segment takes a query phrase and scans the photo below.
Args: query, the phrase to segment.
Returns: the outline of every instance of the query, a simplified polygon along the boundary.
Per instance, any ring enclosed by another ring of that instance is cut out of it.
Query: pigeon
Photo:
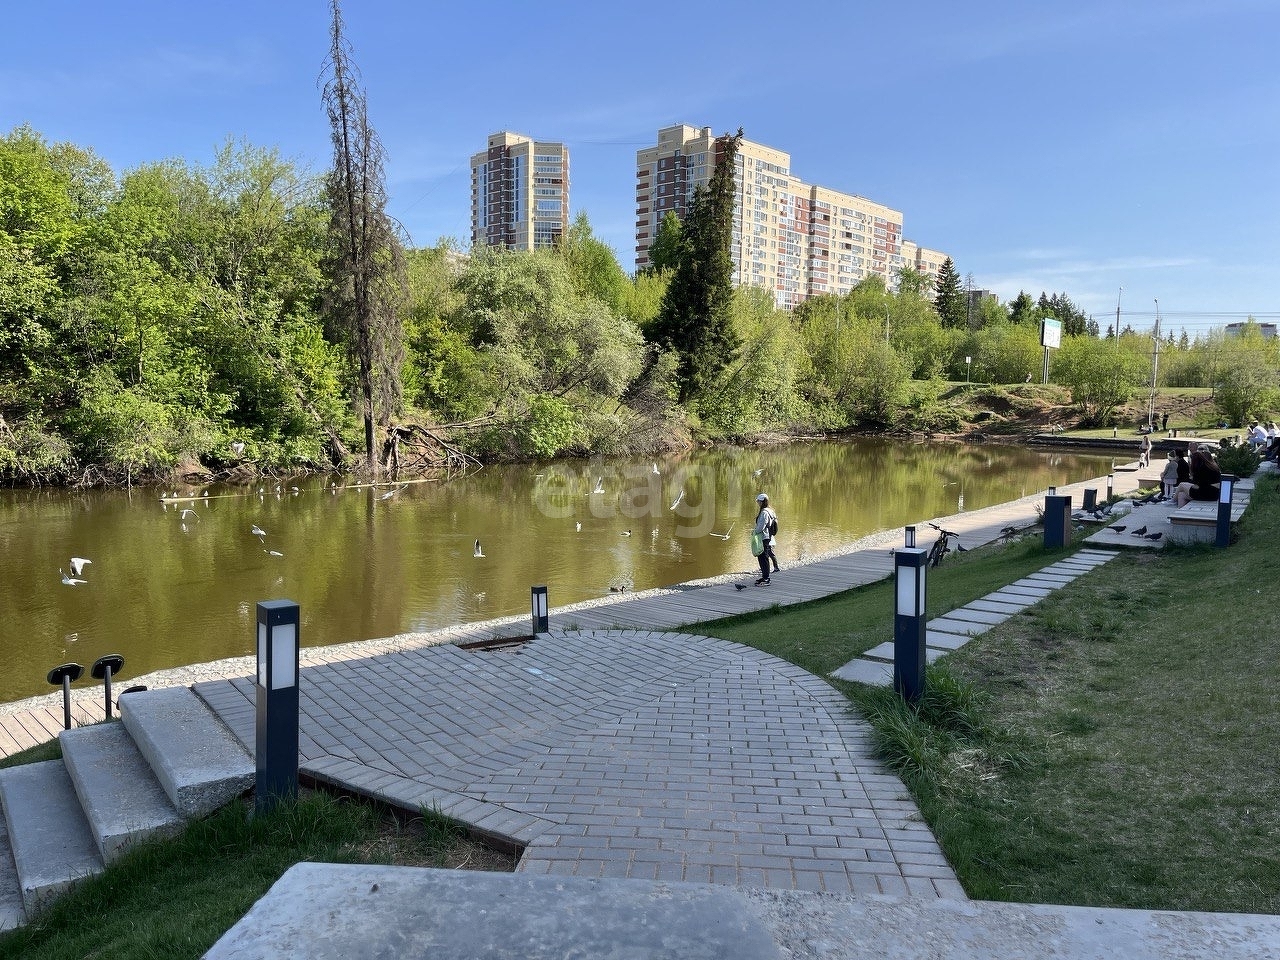
[[[1118,533],[1122,532],[1127,529],[1127,525],[1123,524],[1115,525],[1109,528],[1113,532]]]
[[[746,584],[735,583],[734,585],[736,590],[741,591],[746,589]]]
[[[1136,536],[1142,536],[1146,534],[1148,529],[1146,525],[1144,525],[1132,531],[1131,535]]]
[[[1158,532],[1154,533],[1145,535],[1145,539],[1155,542],[1160,540],[1163,536],[1162,532]]]

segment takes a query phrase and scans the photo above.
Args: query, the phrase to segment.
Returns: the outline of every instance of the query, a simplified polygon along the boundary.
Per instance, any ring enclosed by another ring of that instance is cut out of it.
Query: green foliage
[[[715,170],[706,188],[697,188],[681,231],[680,253],[659,314],[650,330],[657,345],[674,352],[678,358],[679,398],[682,404],[707,395],[738,346],[733,330],[732,307],[734,294],[730,250],[735,202],[734,163],[742,133],[717,139]]]
[[[952,260],[948,256],[940,269],[935,285],[934,305],[943,326],[951,329],[967,327],[968,314],[965,296],[960,287],[960,279]]]
[[[579,296],[595,298],[615,313],[620,312],[630,284],[612,249],[593,235],[587,216],[584,212],[579,214],[561,239],[558,248],[568,270],[570,280]]]
[[[1080,407],[1086,424],[1100,426],[1109,425],[1117,408],[1125,403],[1140,385],[1148,368],[1148,359],[1132,351],[1125,345],[1086,336],[1063,337],[1062,346],[1051,359],[1053,379],[1071,388],[1073,402]]]
[[[668,211],[660,223],[648,250],[649,270],[656,273],[675,270],[687,254],[685,247],[687,240],[680,219],[674,211]]]
[[[1233,475],[1239,478],[1253,476],[1261,462],[1261,456],[1247,443],[1239,443],[1220,448],[1217,452],[1217,461],[1222,473]]]
[[[1274,345],[1264,341],[1257,323],[1249,323],[1239,335],[1225,339],[1218,357],[1213,379],[1215,408],[1231,426],[1243,427],[1251,416],[1262,416],[1275,407],[1280,399],[1280,372],[1277,368],[1278,355]]]

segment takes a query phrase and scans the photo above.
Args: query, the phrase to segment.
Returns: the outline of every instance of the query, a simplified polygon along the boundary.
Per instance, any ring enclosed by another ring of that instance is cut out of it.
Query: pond
[[[756,448],[717,448],[657,461],[602,459],[491,467],[465,478],[388,487],[349,487],[341,477],[310,477],[243,487],[215,486],[164,490],[192,501],[162,503],[162,491],[0,491],[0,648],[4,654],[0,702],[51,691],[44,678],[54,665],[71,659],[87,666],[108,652],[126,657],[121,683],[152,670],[252,653],[256,601],[286,597],[302,605],[302,643],[309,646],[376,638],[527,612],[530,585],[546,583],[553,607],[608,594],[611,587],[638,590],[755,568],[747,547],[757,491],[768,492],[780,517],[778,552],[782,564],[825,552],[871,533],[925,518],[976,509],[1109,472],[1110,455],[997,446],[862,439]],[[69,568],[72,556],[91,560],[77,578]]]

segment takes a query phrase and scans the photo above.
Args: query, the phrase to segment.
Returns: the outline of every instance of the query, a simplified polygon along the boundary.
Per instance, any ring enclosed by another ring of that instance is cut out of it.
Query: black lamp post
[[[531,608],[532,634],[536,636],[541,633],[548,633],[549,626],[548,586],[531,586]]]
[[[1216,533],[1216,547],[1223,548],[1228,547],[1230,540],[1230,518],[1233,496],[1234,484],[1237,478],[1233,475],[1223,473],[1220,478],[1220,488],[1218,502]]]
[[[275,600],[257,603],[256,751],[255,812],[267,813],[281,801],[296,799],[298,790],[299,710],[298,682],[299,672],[299,635],[300,613],[298,604],[288,600]]]
[[[907,701],[913,703],[923,694],[925,682],[926,640],[925,626],[927,550],[916,546],[916,531],[913,525],[905,528],[905,548],[894,552],[895,568],[894,664],[893,680],[894,690]]]
[[[83,671],[83,667],[77,663],[66,663],[53,668],[47,675],[48,682],[52,685],[62,685],[64,701],[64,729],[70,730],[72,726],[70,700],[70,684],[79,679]]]
[[[98,658],[91,668],[91,676],[95,679],[104,680],[105,704],[105,719],[112,719],[112,676],[120,672],[124,666],[124,658],[116,653]]]

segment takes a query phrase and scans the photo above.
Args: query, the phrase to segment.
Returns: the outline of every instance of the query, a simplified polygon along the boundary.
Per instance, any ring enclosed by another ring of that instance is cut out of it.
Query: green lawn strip
[[[902,775],[969,894],[980,899],[1162,909],[1280,913],[1280,645],[1280,610],[1273,600],[1280,567],[1274,544],[1280,532],[1280,480],[1263,476],[1230,550],[1201,547],[1124,554],[977,639],[929,671],[929,695],[919,711],[908,710],[889,690],[838,683],[873,724],[884,759]],[[825,618],[804,609],[696,629],[760,647],[822,675],[869,643],[888,637],[891,597],[882,584],[826,600],[834,609]],[[1033,545],[1021,545],[990,557],[972,554],[963,559],[980,567],[1010,564],[1019,550],[1044,558]],[[961,564],[955,581],[931,580],[930,591],[957,587]]]
[[[0,769],[25,764],[60,759],[62,755],[60,742],[57,738],[35,746],[6,757],[0,758]]]
[[[470,856],[468,841],[446,819],[431,815],[407,824],[368,804],[317,792],[265,816],[251,816],[248,804],[233,804],[192,825],[179,837],[143,844],[110,866],[104,874],[83,881],[20,929],[0,935],[0,958],[39,957],[43,960],[79,960],[83,958],[196,958],[204,954],[292,864],[303,861],[391,863],[444,866]]]
[[[687,632],[737,641],[780,657],[822,677],[869,649],[892,638],[893,583],[887,579],[810,602],[783,607],[776,606],[757,612],[684,627]],[[1038,534],[1009,545],[992,545],[963,553],[950,553],[939,566],[928,570],[928,616],[934,618],[983,596],[1074,552],[1074,548],[1046,551]],[[780,583],[785,571],[777,575]]]

